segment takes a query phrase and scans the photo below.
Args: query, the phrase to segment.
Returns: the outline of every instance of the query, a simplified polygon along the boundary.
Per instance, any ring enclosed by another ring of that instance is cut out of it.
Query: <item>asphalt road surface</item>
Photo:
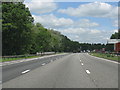
[[[3,88],[118,88],[118,64],[119,63],[108,60],[98,58],[91,56],[86,53],[72,53],[74,54],[70,54],[48,58],[40,60],[28,61],[28,62],[13,64],[14,65],[3,66]]]
[[[21,72],[23,72],[29,69],[32,70],[37,68],[38,67],[42,66],[51,62],[52,61],[57,60],[57,59],[62,57],[68,54],[58,54],[54,55],[44,56],[37,59],[27,59],[14,61],[10,62],[12,61],[8,62],[5,62],[6,65],[3,64],[2,71],[2,82],[5,82],[10,80],[21,75]],[[15,63],[13,64],[10,63]],[[24,61],[26,62],[23,62]]]

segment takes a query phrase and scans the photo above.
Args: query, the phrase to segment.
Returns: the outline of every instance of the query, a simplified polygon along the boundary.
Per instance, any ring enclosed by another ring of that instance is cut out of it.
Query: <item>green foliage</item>
[[[2,33],[3,39],[2,37],[3,41],[2,43],[3,49],[3,55],[20,54],[30,53],[29,52],[30,47],[31,49],[32,36],[31,32],[32,32],[31,30],[33,19],[28,8],[26,8],[24,4],[20,3],[2,3]]]
[[[106,48],[107,51],[114,51],[114,44],[106,44],[105,48]]]
[[[50,41],[51,50],[55,52],[59,52],[63,51],[62,40],[63,37],[60,32],[52,30],[49,30],[51,34],[51,43]]]
[[[119,32],[118,33],[114,32],[116,33],[112,34],[113,35],[109,38],[112,39],[120,39],[120,29],[118,30]]]
[[[119,61],[119,58],[118,60],[119,56],[111,55],[111,54],[99,53],[90,53],[91,55],[96,56],[98,57],[107,59],[112,60]]]
[[[49,47],[50,39],[51,41],[51,36],[47,29],[46,29],[42,27],[38,27],[38,33],[36,35],[36,39],[37,49],[38,53],[39,51],[43,52],[48,51]]]

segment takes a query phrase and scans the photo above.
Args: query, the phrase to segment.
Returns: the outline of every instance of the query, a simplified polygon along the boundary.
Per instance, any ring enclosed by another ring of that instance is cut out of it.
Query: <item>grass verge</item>
[[[3,62],[16,60],[25,59],[32,58],[41,57],[39,56],[27,56],[27,57],[15,58],[4,58],[0,59],[0,62]]]
[[[35,58],[40,57],[42,56],[25,56],[27,57],[15,58],[0,58],[0,62],[12,61],[17,60],[26,59],[31,58]],[[54,53],[57,54],[64,54],[62,53]]]
[[[118,60],[119,56],[116,56],[111,54],[99,53],[90,53],[90,55],[98,57],[103,58],[110,60],[118,61],[119,59]]]

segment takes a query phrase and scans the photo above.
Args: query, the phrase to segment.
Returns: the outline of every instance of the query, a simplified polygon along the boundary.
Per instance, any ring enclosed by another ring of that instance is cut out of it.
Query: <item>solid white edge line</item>
[[[90,71],[86,69],[86,73],[89,74],[90,74]]]
[[[81,60],[80,61],[81,63]]]
[[[44,64],[40,64],[43,66],[47,63],[42,63]]]
[[[24,74],[30,71],[31,70],[26,70],[21,73]]]

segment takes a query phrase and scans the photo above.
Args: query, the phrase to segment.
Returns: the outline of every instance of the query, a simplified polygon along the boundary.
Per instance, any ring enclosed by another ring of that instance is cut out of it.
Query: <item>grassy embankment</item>
[[[0,59],[0,62],[10,61],[23,59],[34,58],[39,57],[41,56],[28,56],[24,57],[14,58],[4,58]]]
[[[0,62],[12,61],[17,60],[26,59],[31,58],[35,58],[40,57],[42,56],[24,56],[24,57],[12,58],[0,58]],[[58,54],[64,54],[62,53],[55,53]]]
[[[98,57],[107,59],[117,61],[120,59],[118,59],[119,57],[111,54],[99,53],[90,53],[90,55]]]

